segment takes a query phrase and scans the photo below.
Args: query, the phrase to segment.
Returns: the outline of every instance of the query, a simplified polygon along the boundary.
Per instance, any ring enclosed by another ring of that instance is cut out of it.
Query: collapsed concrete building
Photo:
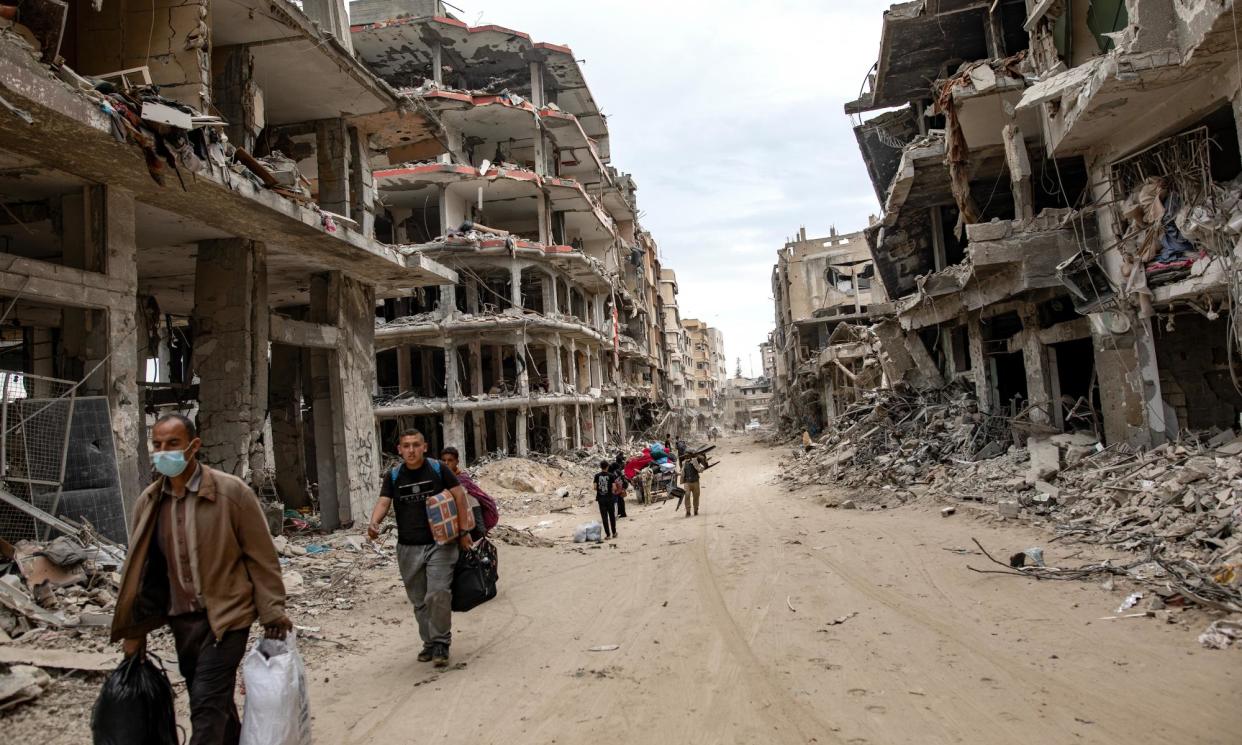
[[[404,253],[431,257],[458,272],[459,282],[385,302],[376,329],[378,396],[376,411],[382,443],[406,425],[431,433],[432,447],[459,442],[468,460],[494,451],[524,456],[530,450],[555,451],[599,445],[654,426],[668,406],[664,297],[660,290],[661,265],[655,240],[638,222],[635,179],[611,167],[607,124],[569,47],[534,42],[526,34],[494,26],[472,28],[446,15],[411,15],[403,4],[353,3],[353,43],[361,58],[412,103],[420,130],[407,126],[402,146],[388,150],[388,163],[371,173],[383,208],[376,213],[376,232]]]
[[[809,239],[803,227],[795,239],[787,242],[778,252],[771,280],[777,323],[764,352],[765,373],[773,382],[772,416],[778,425],[818,431],[822,424],[856,397],[858,390],[879,383],[882,372],[872,349],[855,344],[857,331],[844,338],[845,328],[866,329],[876,318],[890,310],[882,283],[875,282],[875,265],[864,233],[839,234],[834,227],[826,237]]]
[[[726,381],[723,397],[723,423],[725,429],[740,430],[752,422],[764,423],[769,420],[773,391],[771,379],[765,377],[753,378],[735,376]]]
[[[898,4],[885,13],[880,52],[860,98],[847,107],[884,215],[866,231],[879,279],[893,304],[892,318],[873,327],[896,376],[926,388],[958,382],[973,388],[980,407],[1040,430],[1095,430],[1109,442],[1146,445],[1178,437],[1179,432],[1235,426],[1242,408],[1236,373],[1239,232],[1242,228],[1238,16],[1234,3],[1215,0],[1041,0],[1037,2],[957,0]],[[862,113],[887,110],[862,122]]]
[[[434,3],[358,4],[351,29],[343,1],[187,0],[150,6],[119,0],[33,0],[16,5],[0,2],[0,282],[4,327],[0,350],[4,401],[68,396],[104,398],[113,442],[95,441],[92,451],[113,465],[115,492],[132,501],[149,477],[146,429],[157,414],[182,411],[198,419],[206,462],[250,480],[266,497],[290,507],[316,506],[327,529],[364,517],[375,499],[384,457],[397,424],[421,426],[434,446],[452,443],[475,455],[600,444],[657,420],[669,396],[659,249],[637,220],[634,179],[609,167],[607,126],[569,49],[496,27],[468,28]],[[38,508],[53,510],[70,478],[34,478],[26,467],[24,488]],[[16,447],[0,447],[0,475],[16,494]],[[33,429],[26,420],[5,423],[3,443],[14,446]]]

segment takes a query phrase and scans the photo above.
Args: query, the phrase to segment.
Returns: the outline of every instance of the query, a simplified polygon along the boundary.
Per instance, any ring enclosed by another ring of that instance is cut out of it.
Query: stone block
[[[1014,500],[1001,500],[997,504],[998,515],[1003,518],[1010,519],[1015,519],[1019,517],[1020,513],[1020,506],[1018,502]]]

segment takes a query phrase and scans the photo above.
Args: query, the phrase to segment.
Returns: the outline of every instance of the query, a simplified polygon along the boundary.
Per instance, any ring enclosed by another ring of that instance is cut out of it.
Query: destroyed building
[[[381,442],[391,442],[397,430],[412,425],[428,433],[432,448],[457,442],[468,460],[496,451],[518,455],[590,447],[651,428],[662,416],[671,398],[665,333],[667,296],[660,291],[662,268],[655,239],[638,223],[635,179],[611,166],[607,122],[586,83],[579,62],[568,47],[533,41],[524,33],[495,26],[471,27],[442,13],[417,15],[401,4],[353,3],[352,43],[359,56],[409,103],[400,143],[372,173],[380,207],[375,216],[377,235],[404,253],[428,257],[456,271],[458,281],[386,301],[376,322],[377,418]]]
[[[374,378],[373,326],[376,300],[458,279],[456,272],[424,254],[399,252],[371,232],[375,195],[369,175],[371,161],[401,138],[403,99],[352,54],[348,29],[325,3],[307,3],[305,12],[287,1],[200,0],[152,6],[115,1],[44,0],[23,3],[0,20],[0,245],[4,261],[0,279],[5,302],[4,357],[8,395],[33,399],[105,396],[112,437],[93,441],[104,466],[114,461],[118,493],[132,500],[148,477],[146,429],[153,415],[175,411],[196,414],[207,463],[256,482],[274,466],[278,496],[293,508],[316,499],[328,527],[362,517],[373,501],[379,475],[371,397]],[[31,467],[5,471],[5,486],[45,510],[85,501],[87,509],[104,510],[93,470],[37,476]],[[7,467],[16,464],[13,448],[35,434],[35,419],[6,423]]]
[[[723,407],[724,387],[727,371],[725,363],[723,333],[698,319],[685,319],[682,324],[686,339],[687,351],[684,363],[686,370],[686,415],[681,431],[705,433],[713,427],[720,427],[723,422]]]
[[[774,419],[785,426],[818,431],[823,422],[856,396],[856,390],[880,383],[881,370],[870,346],[855,344],[857,332],[843,338],[842,327],[866,329],[876,317],[888,310],[883,285],[875,281],[875,265],[864,233],[839,234],[834,227],[825,238],[808,238],[804,227],[778,251],[771,279],[777,325],[764,352],[765,373],[773,381],[774,397],[772,405]]]
[[[1239,327],[1233,314],[1238,292],[1237,242],[1242,228],[1238,16],[1234,3],[1215,0],[1034,1],[898,3],[884,14],[880,51],[860,98],[846,107],[884,215],[866,231],[880,282],[894,306],[892,318],[873,326],[896,377],[924,388],[959,383],[971,389],[982,410],[1009,417],[1031,429],[1095,431],[1112,443],[1159,444],[1183,433],[1237,425],[1242,397],[1234,380]]]
[[[771,380],[765,377],[753,378],[736,376],[726,381],[723,397],[723,424],[726,429],[741,429],[751,422],[763,423],[768,421],[773,393]]]
[[[268,501],[318,509],[325,529],[365,518],[374,500],[384,457],[398,424],[420,426],[434,446],[455,442],[470,458],[496,450],[517,454],[600,444],[652,425],[672,403],[658,247],[637,220],[635,180],[610,166],[607,125],[570,50],[497,27],[469,28],[434,3],[358,3],[351,28],[342,2],[199,0],[150,7],[119,1],[35,0],[14,5],[0,5],[0,287],[4,327],[0,345],[4,422],[0,448],[0,530],[18,539],[55,515],[124,527],[125,508],[148,480],[147,429],[159,413],[180,412],[197,419],[206,463],[248,479]],[[86,463],[64,455],[70,431],[94,443]]]

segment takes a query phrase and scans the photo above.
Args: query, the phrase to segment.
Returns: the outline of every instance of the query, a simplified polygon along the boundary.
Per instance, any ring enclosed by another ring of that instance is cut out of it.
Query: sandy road
[[[984,560],[941,549],[969,546],[972,534],[1006,554],[1041,541],[1032,530],[989,526],[963,514],[944,520],[936,512],[913,508],[877,513],[825,509],[807,495],[783,493],[772,486],[777,453],[738,440],[722,444],[723,463],[705,474],[703,514],[686,520],[668,507],[632,508],[616,543],[599,549],[502,547],[502,596],[455,621],[454,668],[440,674],[414,660],[419,644],[411,613],[394,575],[372,579],[379,597],[353,613],[350,650],[313,663],[311,677],[316,741],[344,745],[407,743],[1042,743],[1242,743],[1242,669],[1237,651],[1211,652],[1198,648],[1191,630],[1153,620],[1099,621],[1116,607],[1118,595],[1081,583],[1040,583],[967,571]],[[586,516],[564,516],[550,534],[565,535]],[[590,652],[592,646],[613,644],[618,651]]]

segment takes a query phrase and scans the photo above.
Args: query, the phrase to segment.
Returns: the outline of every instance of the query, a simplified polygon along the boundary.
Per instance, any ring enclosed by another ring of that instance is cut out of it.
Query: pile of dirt
[[[480,486],[497,500],[502,522],[510,517],[547,514],[590,504],[594,499],[592,480],[599,464],[591,465],[589,460],[578,461],[556,456],[540,456],[526,458],[508,457],[481,462],[470,469],[471,475]]]

